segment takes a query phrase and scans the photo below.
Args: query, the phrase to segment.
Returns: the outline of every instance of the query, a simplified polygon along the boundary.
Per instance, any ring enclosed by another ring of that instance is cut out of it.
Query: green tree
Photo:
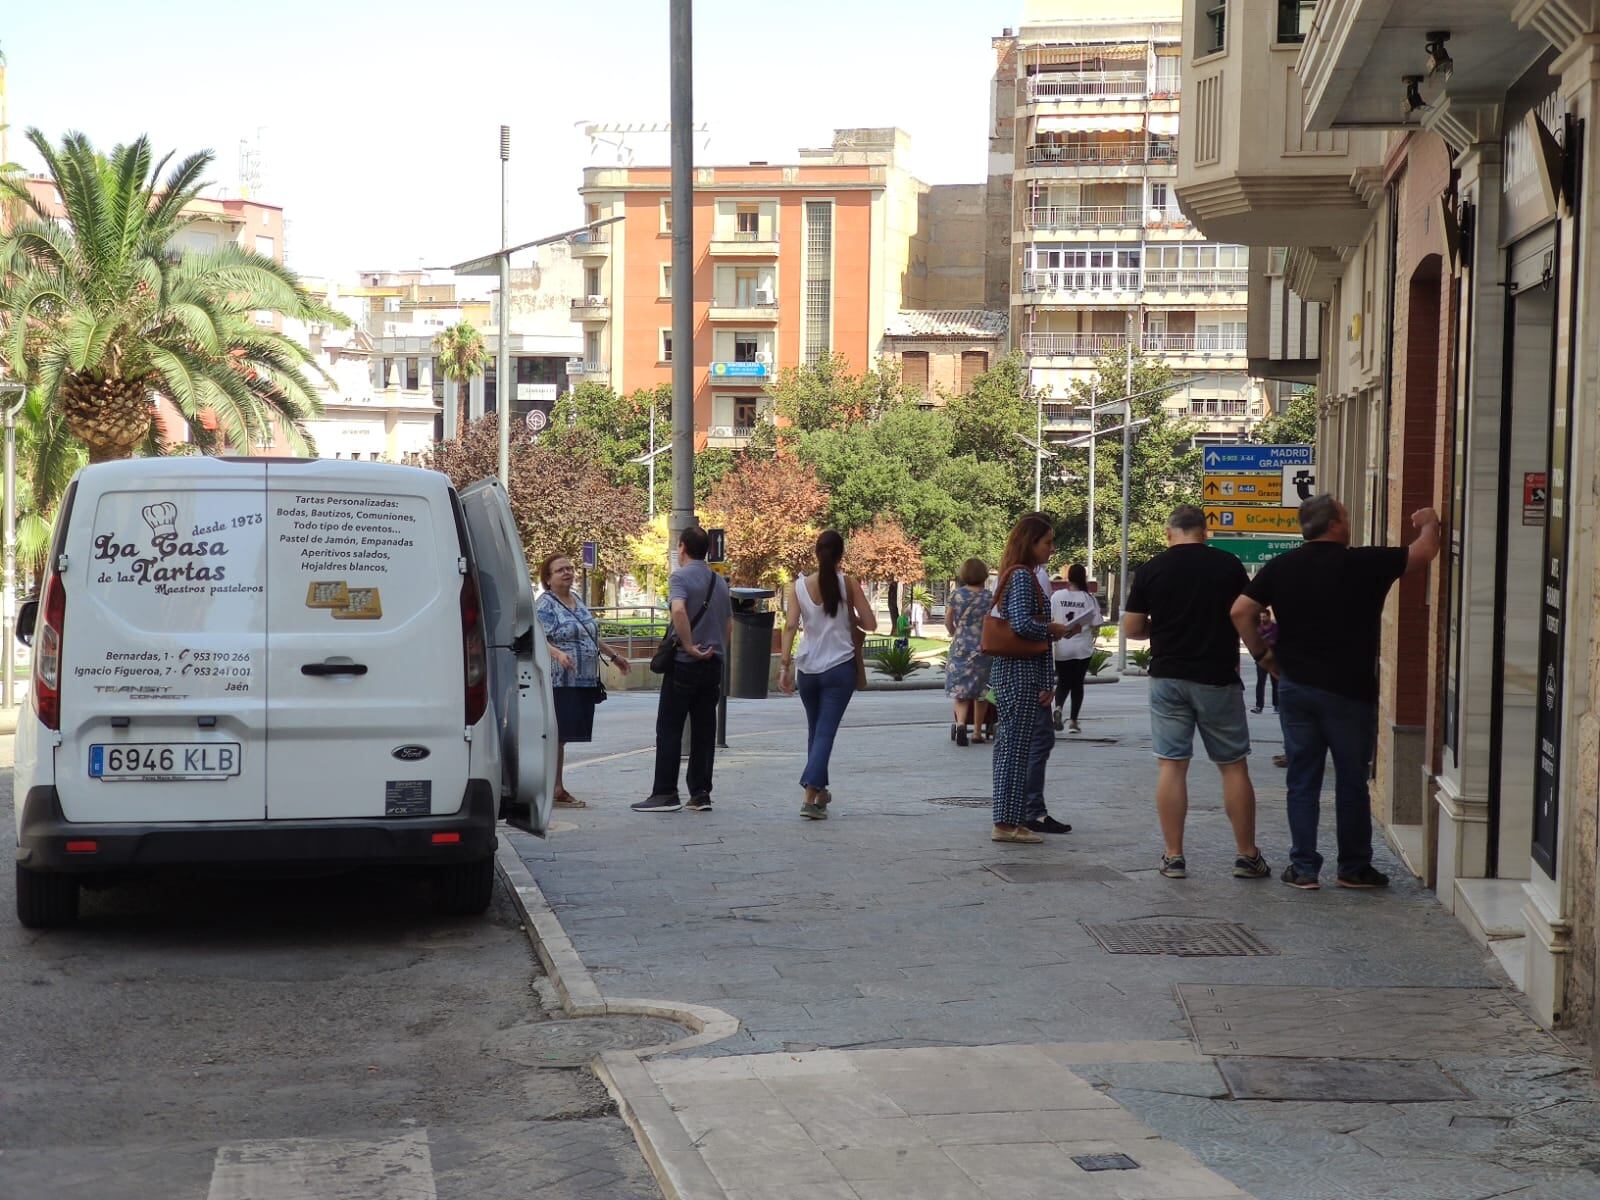
[[[45,162],[63,211],[60,220],[15,177],[0,185],[24,210],[0,245],[0,260],[13,268],[0,283],[0,320],[11,373],[37,390],[45,409],[65,419],[40,426],[40,433],[69,434],[85,446],[91,462],[126,457],[139,445],[159,453],[153,402],[159,394],[173,402],[200,447],[214,446],[215,435],[200,418],[210,412],[234,449],[269,440],[275,427],[300,453],[312,450],[303,422],[323,410],[307,372],[310,354],[291,338],[259,325],[256,315],[263,312],[343,326],[344,318],[313,299],[297,276],[281,264],[230,243],[210,253],[179,253],[174,240],[195,218],[186,210],[203,190],[211,153],[192,154],[161,177],[172,155],[156,160],[146,137],[101,155],[82,134],[68,133],[56,148],[35,128],[26,135]]]
[[[615,485],[648,489],[652,465],[655,472],[658,508],[670,505],[671,454],[661,454],[650,465],[636,461],[646,456],[651,445],[651,420],[654,413],[656,449],[671,445],[671,388],[665,385],[621,395],[600,384],[585,382],[558,400],[539,442],[562,452],[582,456],[604,470]]]
[[[1318,416],[1318,400],[1314,390],[1293,396],[1283,408],[1257,423],[1251,432],[1252,441],[1264,444],[1314,444],[1317,438]]]
[[[1009,354],[997,360],[990,370],[977,378],[967,393],[950,401],[946,410],[955,428],[954,453],[1002,466],[1012,484],[1004,503],[1016,516],[1032,506],[1035,451],[1028,443],[1038,435],[1038,405],[1043,397],[1030,383],[1025,361],[1020,354]]]
[[[905,398],[898,367],[892,360],[881,360],[876,368],[858,376],[852,373],[847,359],[835,353],[810,364],[783,369],[767,388],[777,416],[787,423],[787,429],[799,434],[837,428],[873,419],[902,404]]]
[[[434,340],[433,347],[439,358],[447,392],[454,401],[456,437],[464,436],[467,422],[467,411],[462,402],[464,385],[483,374],[489,361],[489,355],[480,331],[469,322],[463,320],[444,329]]]

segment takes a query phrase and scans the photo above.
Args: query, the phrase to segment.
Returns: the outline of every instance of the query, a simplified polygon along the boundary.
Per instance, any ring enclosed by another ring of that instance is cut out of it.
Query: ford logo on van
[[[412,744],[398,746],[391,752],[393,757],[399,760],[407,762],[415,762],[429,757],[430,751],[424,746]]]

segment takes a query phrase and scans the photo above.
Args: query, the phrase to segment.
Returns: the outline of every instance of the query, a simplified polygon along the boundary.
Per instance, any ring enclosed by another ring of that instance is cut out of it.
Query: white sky
[[[341,276],[357,269],[447,264],[494,249],[499,233],[498,125],[513,126],[510,235],[514,244],[558,231],[581,221],[576,191],[584,165],[615,161],[615,150],[590,150],[581,122],[666,122],[669,111],[667,0],[451,0],[277,0],[198,6],[187,0],[56,0],[0,7],[0,46],[8,60],[11,157],[31,170],[41,167],[21,132],[36,125],[53,139],[73,128],[106,148],[147,132],[160,150],[215,150],[214,182],[237,186],[239,142],[261,131],[263,199],[285,207],[290,264],[307,275]],[[701,162],[792,161],[799,146],[826,146],[835,126],[899,125],[912,135],[912,168],[929,183],[980,182],[985,172],[991,37],[1020,18],[1018,0],[699,0],[695,7],[696,122],[711,126]],[[635,163],[666,162],[665,136],[638,141]]]

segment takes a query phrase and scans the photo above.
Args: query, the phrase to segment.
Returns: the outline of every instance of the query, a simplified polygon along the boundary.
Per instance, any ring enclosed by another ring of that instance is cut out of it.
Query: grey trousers
[[[1044,787],[1047,762],[1056,742],[1051,707],[1034,702],[1035,725],[1029,747],[1026,787],[1025,820],[1032,822],[1048,815],[1044,799]]]

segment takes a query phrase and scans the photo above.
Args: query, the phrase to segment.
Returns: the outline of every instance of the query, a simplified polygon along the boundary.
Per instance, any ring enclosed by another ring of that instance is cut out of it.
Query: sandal
[[[588,807],[586,802],[573,796],[564,790],[560,790],[555,795],[553,801],[555,807],[571,809],[583,809]]]

